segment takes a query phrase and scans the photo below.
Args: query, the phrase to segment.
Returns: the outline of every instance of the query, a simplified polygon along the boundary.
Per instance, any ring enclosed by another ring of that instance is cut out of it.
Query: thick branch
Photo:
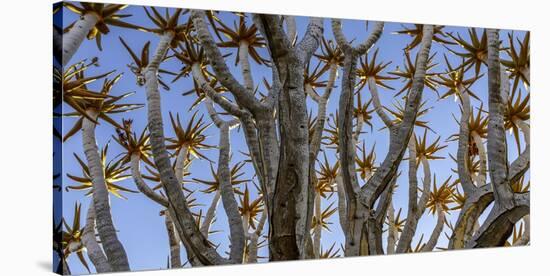
[[[148,120],[148,127],[150,131],[151,138],[151,145],[155,163],[160,175],[160,179],[166,193],[167,199],[169,203],[168,209],[178,232],[187,249],[192,251],[193,255],[197,258],[200,263],[207,265],[224,264],[228,260],[223,259],[210,244],[200,231],[189,208],[179,182],[171,165],[170,157],[165,144],[160,95],[158,87],[158,68],[165,55],[171,41],[174,35],[173,33],[165,33],[161,38],[152,60],[146,68],[145,73],[147,96]]]
[[[412,134],[415,121],[423,91],[426,66],[431,46],[433,33],[433,25],[424,25],[423,30],[422,46],[418,54],[415,73],[411,90],[408,97],[402,122],[394,128],[390,129],[390,142],[388,154],[379,168],[371,178],[366,185],[361,188],[361,202],[371,209],[374,203],[382,192],[390,182],[396,172],[398,165],[401,161],[408,142]]]
[[[471,241],[467,244],[467,248],[491,247],[498,246],[503,246],[513,230],[514,225],[523,217],[529,214],[530,206],[530,192],[520,194],[515,194],[514,199],[515,205],[509,209],[501,208],[493,208],[478,232]]]
[[[489,94],[489,115],[487,147],[488,149],[489,167],[492,187],[495,193],[495,201],[502,208],[511,208],[514,204],[513,193],[510,186],[508,176],[507,145],[505,139],[506,135],[504,125],[504,107],[500,95],[500,70],[499,47],[499,38],[498,31],[494,29],[487,29],[488,43],[488,74],[489,86],[488,90]]]

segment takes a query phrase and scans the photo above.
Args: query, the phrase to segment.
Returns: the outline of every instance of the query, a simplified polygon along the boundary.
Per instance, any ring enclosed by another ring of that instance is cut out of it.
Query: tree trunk
[[[278,107],[280,138],[279,163],[277,171],[276,182],[272,197],[273,201],[269,208],[278,212],[270,212],[270,242],[269,247],[271,261],[283,260],[303,259],[308,256],[306,248],[310,238],[309,232],[313,213],[313,188],[309,173],[310,167],[309,162],[303,162],[309,158],[308,127],[308,122],[303,73],[304,67],[319,44],[322,33],[322,19],[311,19],[306,34],[300,43],[294,48],[284,32],[278,16],[259,15],[260,26],[267,41],[274,65],[274,69],[278,74],[277,82],[281,84],[280,94],[278,98]]]
[[[158,87],[158,68],[168,49],[170,41],[175,37],[173,33],[169,32],[162,35],[159,44],[151,61],[145,70],[145,76],[147,95],[148,121],[148,128],[150,132],[152,150],[154,158],[169,204],[168,209],[176,227],[177,232],[188,250],[188,255],[192,255],[196,257],[197,261],[205,265],[214,265],[227,263],[227,261],[220,256],[201,233],[188,206],[180,184],[171,165],[170,157],[166,148],[164,134],[160,99],[160,95]]]
[[[282,79],[283,86],[279,100],[279,108],[280,152],[275,188],[273,192],[273,208],[277,211],[270,214],[270,261],[301,259],[305,258],[305,244],[309,231],[308,227],[311,223],[307,221],[308,207],[308,196],[312,188],[309,182],[309,164],[305,160],[309,159],[308,121],[305,95],[303,87],[303,65],[294,53],[289,52],[287,57],[277,62],[279,66],[278,71]]]
[[[500,97],[500,70],[499,47],[499,41],[498,30],[490,29],[487,32],[489,47],[488,61],[489,97],[489,106],[488,145],[489,169],[491,178],[491,182],[495,196],[495,200],[499,208],[511,208],[514,206],[513,193],[511,189],[508,177],[508,168],[506,136],[504,125],[504,106]]]
[[[98,233],[102,242],[103,248],[113,271],[128,271],[130,269],[126,253],[124,247],[118,239],[112,218],[108,192],[104,177],[104,169],[102,165],[100,156],[95,137],[95,128],[96,124],[84,117],[82,129],[82,140],[84,151],[92,179],[93,189],[93,205],[95,209],[95,213]],[[96,120],[98,113],[93,110],[87,110],[87,115]]]

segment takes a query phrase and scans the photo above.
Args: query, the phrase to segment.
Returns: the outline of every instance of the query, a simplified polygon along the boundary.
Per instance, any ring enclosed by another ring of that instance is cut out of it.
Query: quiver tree
[[[149,42],[138,46],[122,35],[119,40],[129,55],[129,67],[146,96],[147,126],[134,133],[132,117],[119,121],[109,118],[111,114],[137,109],[142,106],[118,102],[128,95],[113,96],[109,92],[120,76],[109,81],[112,72],[86,78],[83,72],[97,61],[79,63],[58,75],[65,88],[63,100],[76,111],[65,115],[78,117],[76,124],[66,135],[66,139],[82,131],[86,160],[76,157],[83,170],[83,176],[67,176],[80,184],[68,188],[89,189],[94,202],[89,210],[85,233],[75,251],[86,248],[97,271],[116,271],[128,269],[123,248],[118,246],[108,203],[108,192],[134,191],[114,183],[122,177],[131,177],[139,191],[159,206],[168,238],[169,267],[254,263],[265,257],[272,261],[434,251],[433,250],[529,244],[529,187],[526,173],[529,168],[529,36],[517,41],[511,33],[505,48],[494,30],[485,30],[481,39],[473,28],[469,32],[470,42],[440,26],[416,24],[396,32],[412,37],[399,53],[403,66],[389,69],[390,65],[401,61],[388,58],[382,41],[389,33],[383,22],[369,22],[365,41],[348,40],[341,19],[310,18],[304,32],[298,31],[296,20],[291,16],[238,13],[222,20],[215,11],[143,8],[151,27],[134,27],[160,39],[155,46]],[[440,141],[437,123],[432,123],[432,98],[456,107],[458,127],[447,141]],[[112,138],[123,151],[111,162],[106,162],[95,143],[94,128],[103,121],[114,127]],[[192,89],[181,94],[194,97],[188,110],[166,110],[164,90],[178,91],[182,81],[187,81]],[[513,133],[518,158],[510,164],[506,131]],[[195,176],[194,165],[209,161],[211,176]],[[225,224],[221,231],[227,233],[227,248],[224,253],[217,233],[220,222]],[[440,174],[438,169],[443,159],[452,164],[453,175]],[[341,234],[341,244],[325,242],[330,230]],[[107,79],[100,92],[95,92],[86,85],[100,79]],[[243,153],[232,152],[236,138],[244,138]],[[419,224],[426,216],[434,222],[427,234]],[[390,107],[386,93],[401,83]],[[452,142],[458,146],[449,159],[443,152],[454,149]],[[101,245],[91,236],[97,228]],[[404,190],[406,201],[394,195]],[[458,100],[455,105],[445,98],[452,96]],[[84,6],[79,10],[85,15],[90,11]],[[211,143],[209,133],[219,139]],[[382,142],[376,137],[388,133]],[[483,94],[486,80],[489,93]],[[448,230],[448,246],[443,245]],[[447,67],[439,72],[438,63]],[[183,246],[187,260],[180,254]],[[174,76],[169,84],[166,75]],[[500,53],[510,59],[500,59]]]
[[[68,63],[76,52],[85,38],[96,41],[98,49],[102,50],[101,37],[110,32],[109,26],[114,26],[139,30],[144,30],[143,28],[123,21],[121,19],[132,15],[118,13],[129,5],[117,4],[89,3],[81,2],[80,5],[64,1],[63,6],[80,16],[78,20],[70,24],[64,31],[62,49],[62,63],[64,67]]]

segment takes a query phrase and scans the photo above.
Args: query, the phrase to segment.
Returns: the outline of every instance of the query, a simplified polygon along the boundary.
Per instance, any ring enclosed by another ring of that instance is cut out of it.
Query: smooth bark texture
[[[102,165],[98,147],[95,138],[95,130],[96,124],[84,117],[82,128],[82,142],[92,181],[93,187],[93,207],[95,208],[96,226],[104,250],[113,271],[126,271],[130,270],[127,256],[124,248],[117,236],[116,230],[113,223],[109,198],[109,193],[105,182],[104,169]],[[97,119],[98,113],[93,110],[87,110],[87,113],[90,118]]]

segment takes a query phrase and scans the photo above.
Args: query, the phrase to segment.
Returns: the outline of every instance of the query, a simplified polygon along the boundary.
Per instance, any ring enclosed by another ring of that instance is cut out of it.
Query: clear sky
[[[160,206],[141,194],[124,193],[128,200],[119,199],[111,195],[112,216],[120,239],[126,250],[132,271],[165,268],[169,251],[167,236],[163,217],[159,216]],[[146,103],[144,87],[137,86],[135,78],[126,65],[131,63],[131,58],[118,40],[119,36],[123,37],[135,52],[139,52],[145,42],[151,41],[151,53],[155,49],[159,39],[157,35],[133,30],[110,27],[111,32],[102,39],[103,51],[99,51],[94,41],[85,40],[69,64],[98,56],[100,66],[90,68],[86,74],[95,75],[115,69],[117,73],[125,73],[112,91],[113,96],[132,91],[137,92],[123,101],[130,103]],[[456,154],[457,142],[445,142],[449,136],[458,132],[458,126],[452,115],[459,117],[459,103],[452,98],[440,100],[432,90],[424,89],[423,98],[431,108],[428,114],[423,118],[436,133],[428,132],[429,142],[441,136],[442,143],[448,146],[437,155],[447,158],[430,162],[431,169],[440,184],[451,174],[455,180],[458,176],[451,171],[457,165],[447,156]],[[165,132],[168,137],[174,136],[168,117],[168,112],[179,113],[183,124],[187,123],[192,113],[189,108],[196,98],[194,94],[183,97],[181,93],[192,89],[192,81],[189,77],[170,84],[170,91],[161,90]],[[400,23],[386,23],[383,35],[373,48],[379,48],[379,61],[392,61],[385,71],[393,71],[397,66],[404,68],[403,48],[412,40],[409,36],[392,34],[403,27]],[[65,174],[81,175],[81,169],[73,156],[74,152],[84,159],[80,132],[63,144],[63,154],[54,157],[58,161],[62,157],[63,167],[63,187],[76,184]],[[388,135],[387,130],[379,130],[383,125],[377,115],[373,114],[373,130],[365,125],[361,138],[369,149],[376,142],[377,165],[382,161],[387,151]],[[71,222],[75,202],[82,203],[82,222],[92,198],[85,196],[85,192],[72,190],[67,192],[63,189],[63,216]],[[123,149],[110,137],[116,134],[114,128],[105,122],[96,127],[96,136],[100,149],[110,142],[108,160],[115,158]],[[217,218],[211,229],[222,231],[209,236],[213,243],[220,244],[219,251],[224,255],[228,247],[228,234],[225,214],[220,203],[218,207]],[[398,187],[394,197],[395,209],[403,208],[402,218],[406,214],[408,181],[407,172],[408,165],[405,160],[400,166],[401,176],[397,181]],[[327,248],[336,243],[338,248],[344,237],[338,223],[338,215],[331,217],[331,232],[323,232],[322,247]],[[356,38],[356,42],[365,39],[368,34],[364,21],[344,20],[344,31],[349,39]],[[230,135],[233,155],[232,165],[246,157],[239,152],[248,152],[242,133],[234,129]],[[147,125],[146,108],[112,117],[119,122],[124,118],[132,118],[134,131],[139,132]],[[435,61],[439,64],[433,71],[442,72],[446,69],[442,53],[447,54],[454,67],[461,61],[438,43],[433,43],[431,53],[436,53]],[[130,6],[122,12],[134,15],[124,20],[138,25],[153,27],[140,6]],[[194,160],[189,170],[192,178],[211,179],[207,160]],[[379,88],[383,104],[389,106],[400,99],[392,97],[404,85],[400,79],[388,82],[396,91]],[[435,222],[435,217],[426,212],[420,221],[413,245],[424,232],[427,241]],[[487,80],[484,76],[470,88],[485,102],[484,109],[487,108]],[[261,83],[263,76],[269,79],[270,73],[267,67],[262,67],[251,61],[255,84]],[[340,78],[338,78],[328,106],[328,113],[334,113],[338,105]],[[75,255],[70,255],[69,264],[72,272],[78,274],[87,272]],[[213,196],[198,192],[194,195],[202,206],[193,210],[207,209]],[[162,63],[161,68],[177,72],[182,66],[175,58]],[[236,51],[223,49],[224,53],[233,53],[226,61],[238,79],[243,80],[233,65]],[[218,131],[214,126],[207,129],[208,143],[216,146]],[[63,13],[63,28],[78,18],[75,14],[65,9]],[[307,17],[297,17],[298,37],[303,35],[308,21]],[[510,160],[516,159],[517,154],[512,135],[508,134]],[[444,31],[458,33],[467,38],[467,27],[446,27]],[[230,25],[236,17],[233,13],[223,12],[219,14],[225,24]],[[75,122],[76,118],[62,118],[64,135]],[[117,184],[137,191],[134,181],[130,178]],[[325,38],[332,39],[330,20],[325,20]],[[248,163],[245,167],[246,178],[253,178],[253,167]],[[217,160],[217,150],[203,151],[211,160]],[[332,163],[336,158],[335,151],[327,148],[326,152]],[[336,194],[322,203],[324,207],[337,200]],[[208,119],[207,111],[202,104],[196,109]],[[447,239],[443,233],[438,244],[446,247]],[[200,184],[188,184],[188,189],[204,189]],[[361,92],[365,100],[370,99],[370,94],[366,88]],[[454,223],[457,215],[455,211],[446,217]],[[316,112],[315,104],[308,100],[308,108]],[[62,113],[72,112],[71,108],[64,104]],[[501,31],[501,37],[507,46],[506,31]],[[267,248],[262,248],[259,255],[267,257]],[[515,31],[516,37],[523,38],[525,32]],[[267,59],[267,50],[261,49],[260,54]],[[97,89],[102,80],[89,86]],[[415,129],[416,135],[421,135],[424,129]],[[167,83],[173,81],[171,77],[163,76]],[[473,99],[472,103],[476,108],[481,104]],[[422,181],[422,172],[419,168],[418,179]],[[445,88],[439,88],[440,94],[445,93]],[[179,20],[187,20],[187,14]],[[471,69],[467,77],[474,75]],[[461,51],[456,45],[451,48]],[[184,249],[181,257],[185,261]],[[486,68],[482,67],[481,72],[486,72]],[[266,90],[261,84],[260,91]],[[60,147],[58,140],[54,146]],[[444,232],[451,233],[446,227]],[[61,172],[57,168],[54,173]]]

